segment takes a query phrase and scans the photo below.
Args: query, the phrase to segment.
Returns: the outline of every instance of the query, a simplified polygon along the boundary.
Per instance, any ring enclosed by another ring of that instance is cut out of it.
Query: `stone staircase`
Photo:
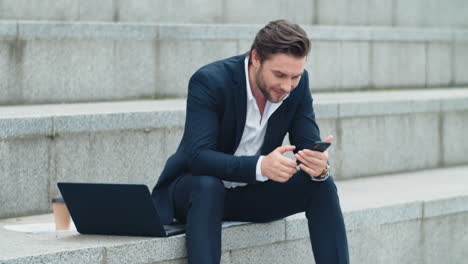
[[[186,96],[188,80],[195,70],[209,62],[248,51],[256,33],[261,25],[189,24],[166,24],[42,22],[9,21],[0,23],[0,76],[3,80],[0,87],[0,104],[29,104],[172,98]],[[310,85],[313,92],[335,92],[369,90],[404,89],[463,86],[468,84],[466,69],[468,65],[468,29],[437,29],[325,26],[303,26],[313,40],[313,47],[307,65],[310,75]]]
[[[400,263],[404,264],[425,263],[466,263],[467,258],[466,243],[468,236],[466,229],[468,202],[468,166],[405,173],[363,178],[346,181],[337,181],[345,221],[347,225],[351,263]],[[185,235],[180,235],[168,238],[154,238],[81,235],[74,231],[40,234],[23,234],[6,230],[0,227],[0,263],[5,264],[30,263],[128,263],[186,264]],[[222,264],[230,264],[259,263],[259,264],[314,263],[308,235],[306,219],[303,213],[265,224],[250,224],[223,228]],[[0,220],[0,226],[15,224],[42,223],[54,222],[51,215],[35,216]]]
[[[468,248],[467,218],[468,142],[465,138],[468,133],[468,2],[461,0],[382,0],[216,1],[201,0],[187,1],[71,0],[51,1],[0,0],[0,220],[0,263],[185,263],[184,235],[163,239],[121,238],[79,235],[75,233],[42,235],[17,234],[2,228],[4,224],[52,221],[50,215],[34,216],[51,212],[50,199],[58,194],[56,181],[137,183],[154,186],[168,156],[174,152],[181,138],[185,117],[185,101],[188,79],[196,69],[209,62],[246,52],[258,30],[271,19],[288,18],[301,24],[312,39],[312,49],[307,64],[316,114],[322,135],[335,134],[335,141],[330,151],[333,174],[338,185],[348,230],[351,263],[465,263],[468,257],[463,249]],[[226,228],[223,232],[223,263],[310,263],[311,254],[304,216],[300,214],[269,224],[255,224]]]
[[[15,0],[0,0],[0,19],[11,20],[48,20],[73,21],[139,22],[190,23],[243,23],[266,24],[266,21],[282,18],[289,19],[301,24],[338,25],[386,26],[409,27],[468,27],[468,3],[463,0],[327,0],[297,0],[293,1],[279,0],[242,1],[228,0],[217,1],[213,0],[175,0],[171,1],[157,0],[102,0],[97,3],[91,0],[62,0],[58,1],[50,0],[41,1]]]

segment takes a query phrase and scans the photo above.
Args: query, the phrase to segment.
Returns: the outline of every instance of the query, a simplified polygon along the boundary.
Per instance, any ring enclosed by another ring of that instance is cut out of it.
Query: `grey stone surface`
[[[187,40],[160,40],[159,45],[159,53],[160,55],[158,63],[158,82],[159,86],[158,95],[163,96],[186,96],[188,83],[191,76],[197,69],[210,62],[236,55],[237,49],[237,45],[236,41],[223,41],[219,40],[213,41]],[[173,60],[177,57],[180,59]]]
[[[468,158],[466,154],[468,151],[468,144],[467,140],[462,139],[465,137],[468,130],[468,111],[464,110],[466,111],[452,112],[445,113],[443,117],[442,143],[443,143],[441,151],[443,151],[443,163],[446,165],[452,165],[463,164],[468,162]]]
[[[314,3],[319,1],[317,0],[305,0],[293,1],[282,0],[270,1],[266,0],[256,1],[245,1],[225,0],[223,6],[222,20],[226,23],[266,23],[269,21],[280,19],[286,19],[294,21],[297,23],[306,24],[313,24],[315,17]]]
[[[113,69],[114,65],[113,56],[113,41],[97,41],[89,40],[85,41],[63,40],[59,42],[52,40],[34,40],[27,43],[24,53],[24,59],[22,65],[23,79],[22,83],[23,97],[26,102],[67,101],[74,98],[81,98],[81,100],[87,100],[93,98],[99,98],[103,99],[107,97],[113,98],[112,93],[114,82]]]
[[[422,250],[420,246],[422,242],[422,235],[420,219],[406,222],[394,223],[391,225],[385,225],[371,226],[361,229],[350,230],[348,233],[348,241],[350,257],[350,263],[422,263]]]
[[[325,0],[317,0],[319,9],[318,18],[318,24],[331,25],[363,25],[386,26],[392,26],[392,1],[378,1],[374,0],[366,1],[362,0],[358,1],[338,0],[331,1]]]
[[[455,85],[459,85],[468,84],[468,70],[467,72],[468,64],[468,41],[464,42],[459,42],[455,44],[455,50],[454,57],[455,61],[454,78]]]
[[[313,108],[315,113],[316,119],[316,120],[321,119],[334,119],[338,118],[339,114],[339,106],[340,105],[335,102],[331,101],[322,100],[322,98],[323,97],[319,96],[324,94],[316,93],[315,95],[312,91],[312,97],[314,101],[313,104]]]
[[[454,36],[454,40],[457,42],[461,42],[466,41],[468,40],[468,30],[462,28],[460,29],[454,29],[453,32]]]
[[[48,136],[52,134],[86,132],[112,131],[121,130],[144,129],[165,128],[183,126],[185,119],[185,104],[184,100],[150,100],[146,101],[136,101],[105,103],[53,105],[19,106],[14,106],[0,107],[1,114],[1,119],[4,124],[2,137],[11,137],[27,135],[35,135],[39,134]],[[12,127],[8,130],[8,126]]]
[[[0,21],[0,35],[2,39],[13,38],[15,38],[17,34],[17,22],[13,21]]]
[[[395,3],[395,19],[394,23],[398,26],[420,27],[425,24],[425,17],[424,15],[426,10],[427,1],[421,0],[395,0],[394,5]],[[417,10],[421,10],[420,12]]]
[[[424,218],[428,218],[446,215],[461,213],[468,211],[468,196],[461,194],[459,196],[455,197],[444,198],[436,199],[425,202],[424,207]],[[464,174],[468,177],[468,172]]]
[[[0,84],[0,98],[5,98],[0,101],[2,103],[6,103],[7,101],[11,101],[18,100],[14,94],[14,90],[10,88],[16,86],[13,78],[16,74],[15,67],[11,67],[16,64],[11,59],[11,55],[13,52],[12,46],[8,44],[4,43],[0,43],[0,80],[4,80]]]
[[[368,41],[373,39],[372,33],[374,28],[370,27],[352,27],[328,26],[324,25],[316,26],[308,26],[306,25],[302,27],[307,32],[309,37],[313,40],[332,41],[330,40],[339,41],[343,40],[356,41]],[[381,30],[386,30],[383,28],[377,28]],[[354,30],[349,30],[352,28]]]
[[[54,219],[52,214],[48,215],[42,215],[1,220],[0,227],[1,236],[0,241],[0,247],[3,251],[0,255],[0,262],[8,260],[14,263],[26,263],[20,261],[28,260],[32,263],[48,263],[54,261],[53,263],[62,263],[66,261],[65,263],[86,263],[92,260],[102,262],[105,257],[106,252],[104,247],[131,243],[137,241],[143,241],[149,238],[141,238],[114,236],[81,235],[74,231],[55,232],[36,234],[26,234],[4,229],[4,225],[32,224],[43,223],[53,223]]]
[[[426,75],[425,66],[426,63],[425,48],[424,44],[410,43],[386,43],[381,42],[372,44],[372,63],[371,61],[372,77],[371,86],[380,88],[397,87],[421,87],[425,86]]]
[[[185,235],[179,235],[174,237],[164,238],[155,238],[142,240],[131,243],[106,247],[107,263],[111,264],[116,263],[149,263],[173,259],[181,258],[186,256],[185,243]]]
[[[449,86],[452,82],[453,63],[452,62],[452,46],[448,43],[429,43],[426,48],[427,48],[427,59],[426,57],[427,65],[427,77],[426,86]]]
[[[122,98],[126,99],[131,98],[146,98],[150,97],[155,98],[157,97],[156,91],[158,86],[157,63],[157,45],[154,41],[150,40],[132,41],[134,40],[121,40],[114,43],[114,50],[115,54],[114,61],[114,84],[112,88],[103,98],[107,100],[115,98],[117,99]]]
[[[16,23],[1,23],[0,30],[0,77],[8,81],[1,83],[0,104],[62,102],[155,98],[186,95],[187,81],[195,70],[207,63],[235,55],[247,50],[260,25],[241,25],[151,24],[28,22],[18,22],[18,32],[16,33]],[[310,85],[313,90],[326,90],[341,91],[351,89],[388,88],[394,87],[403,88],[446,86],[455,81],[456,85],[466,84],[464,72],[465,46],[463,40],[456,43],[452,62],[451,46],[454,37],[463,39],[467,30],[431,29],[398,29],[374,27],[365,28],[359,27],[305,26],[313,42],[312,50],[307,65],[310,75]]]
[[[302,240],[297,240],[257,247],[248,248],[240,250],[235,250],[231,252],[231,263],[234,264],[249,263],[266,264],[303,263],[315,263],[310,243],[308,239],[304,239]]]
[[[187,264],[188,262],[187,258],[182,258],[184,259],[180,259],[165,261],[154,263],[152,264]],[[231,263],[230,258],[230,253],[228,250],[227,252],[223,252],[221,256],[221,264],[229,264]]]
[[[298,239],[309,238],[308,221],[305,215],[305,213],[299,213],[294,215],[290,216],[285,219],[285,225],[286,240],[294,240]]]
[[[253,35],[253,37],[251,39],[245,40],[242,39],[238,41],[238,47],[237,54],[244,54],[250,51],[252,44],[254,40],[255,35]]]
[[[75,0],[51,0],[39,1],[17,0],[0,0],[0,19],[21,20],[73,20],[78,19],[78,12],[79,2]]]
[[[49,111],[54,117],[54,128],[56,133],[72,132],[93,132],[119,130],[144,129],[163,128],[183,125],[185,120],[185,102],[182,100],[155,100],[151,101],[143,101],[89,104],[74,104],[63,107],[56,108],[52,106]],[[61,115],[54,115],[54,111],[60,111]]]
[[[3,182],[0,186],[0,218],[37,214],[49,210],[49,201],[47,191],[49,178],[48,163],[48,146],[49,140],[46,138],[24,138],[22,139],[16,139],[0,140],[0,182]]]
[[[262,25],[256,25],[240,24],[242,25],[228,24],[224,25],[218,24],[161,24],[159,27],[159,39],[166,40],[174,40],[178,39],[187,40],[226,40],[232,40],[253,39],[258,31],[262,28]]]
[[[4,106],[0,108],[2,114],[1,119],[4,124],[2,137],[10,137],[28,135],[50,135],[54,133],[64,133],[110,131],[133,129],[145,129],[175,127],[183,126],[185,118],[185,102],[182,98],[175,100],[156,100],[101,103],[55,105],[27,106]],[[361,92],[337,93],[313,93],[314,101],[314,107],[317,119],[332,119],[348,117],[375,117],[387,115],[446,112],[453,111],[467,111],[468,89],[438,89],[411,91]],[[28,125],[21,126],[24,123]]]
[[[92,263],[99,264],[103,263],[103,250],[99,248],[90,248],[88,249],[71,250],[52,254],[48,254],[31,256],[12,259],[0,260],[0,263],[5,264],[12,264],[35,263],[40,263],[61,264],[65,263],[69,264],[73,264]]]
[[[423,263],[440,263],[440,260],[448,260],[452,263],[462,263],[466,258],[466,247],[468,243],[468,236],[465,226],[468,216],[466,202],[468,195],[468,187],[467,166],[374,177],[336,182],[347,226],[351,262],[356,263]],[[0,220],[0,263],[47,262],[58,263],[58,259],[70,263],[91,262],[97,260],[109,263],[186,263],[185,240],[184,235],[167,238],[153,238],[80,235],[73,231],[69,232],[29,235],[6,230],[2,226],[9,224],[44,223],[53,221],[52,215]],[[223,263],[310,263],[313,257],[309,239],[298,232],[304,229],[305,219],[303,214],[299,214],[268,224],[253,224],[231,227],[223,230],[224,244]],[[422,214],[421,203],[425,203],[428,209],[428,214]],[[350,214],[356,214],[353,220],[363,221],[352,223]],[[268,234],[282,235],[270,240]],[[440,179],[450,178],[450,179],[441,184]],[[416,210],[420,215],[413,215]]]
[[[353,214],[357,214],[357,212],[362,210],[362,217],[376,215],[375,212],[381,214],[375,224],[386,224],[393,221],[408,220],[424,217],[438,216],[436,212],[452,214],[460,212],[464,207],[463,202],[467,189],[466,181],[468,180],[466,166],[464,167],[457,167],[436,169],[385,175],[374,177],[355,179],[351,181],[338,181],[336,182],[341,200],[341,204],[345,215],[345,220],[350,221]],[[349,223],[349,228],[357,227],[362,228],[350,222]],[[424,207],[428,204],[428,212],[426,215]],[[442,184],[440,179],[449,179]]]
[[[448,42],[452,41],[453,37],[453,30],[450,30],[438,28],[427,28],[422,29],[418,28],[383,28],[375,27],[371,29],[372,35],[372,39],[376,41],[397,41],[420,42],[424,41],[429,42],[435,41],[440,42]]]
[[[409,114],[424,113],[439,112],[441,109],[441,102],[436,97],[428,98],[418,98],[412,97],[402,101],[402,98],[397,98],[391,97],[392,93],[386,93],[387,97],[386,99],[377,97],[369,100],[364,97],[359,100],[342,101],[339,105],[339,117],[343,118],[348,117],[361,117],[366,116],[370,117],[375,116],[388,115]]]
[[[367,25],[369,20],[369,5],[368,0],[359,0],[355,1],[341,0],[318,0],[318,23],[326,25]]]
[[[419,13],[415,15],[422,17],[423,25],[424,26],[436,27],[440,27],[440,25],[448,25],[452,26],[451,21],[456,21],[456,15],[453,11],[454,4],[459,8],[461,8],[461,5],[456,3],[452,0],[450,4],[445,3],[439,0],[431,0],[427,1],[423,1],[420,10],[413,10]],[[424,16],[419,15],[420,11],[423,11],[428,15]]]
[[[425,240],[423,244],[424,258],[424,263],[432,264],[439,263],[449,263],[460,264],[465,263],[468,258],[468,253],[466,250],[468,243],[468,232],[465,224],[468,222],[468,215],[465,211],[464,213],[445,215],[444,216],[427,219],[423,221],[422,230],[425,234]]]
[[[230,227],[223,229],[222,240],[222,249],[225,250],[230,250],[230,251],[243,248],[249,248],[257,246],[261,246],[283,241],[285,240],[285,225],[284,220],[280,220],[264,224],[256,224],[242,225],[234,227]]]
[[[19,37],[23,39],[52,38],[76,38],[80,39],[93,38],[101,39],[105,38],[110,39],[122,39],[126,38],[135,39],[153,39],[157,37],[158,31],[158,25],[154,24],[108,23],[89,23],[56,22],[41,22],[33,21],[31,22],[23,21],[18,23],[18,31]]]
[[[393,15],[394,1],[369,0],[368,2],[369,8],[368,6],[369,14],[368,13],[369,18],[368,21],[369,25],[384,26],[389,26],[393,25]]]
[[[152,21],[165,22],[204,23],[221,22],[223,19],[222,13],[223,7],[223,1],[197,0],[192,1],[178,0],[173,1],[155,0],[157,1],[145,0],[136,1],[128,0],[114,0],[117,6],[117,10],[116,20],[123,21],[144,21],[148,22]]]
[[[371,117],[369,118],[357,118],[345,119],[340,121],[342,151],[337,153],[342,161],[341,165],[337,173],[343,178],[349,178],[401,171],[437,167],[440,156],[439,150],[433,147],[439,145],[439,136],[438,116],[435,114],[416,114],[412,115],[388,116],[380,118]],[[359,136],[355,136],[358,129],[359,129]]]
[[[135,41],[131,42],[124,40],[120,41],[102,40],[64,40],[30,40],[24,49],[21,67],[21,75],[15,78],[21,78],[22,85],[14,89],[20,89],[22,102],[51,102],[94,100],[111,100],[127,98],[139,98],[151,96],[155,96],[156,90],[156,49],[154,41]]]
[[[340,90],[345,90],[349,88],[364,88],[369,87],[370,81],[370,44],[367,42],[342,42],[341,47],[341,63],[339,64],[341,68],[341,78]],[[320,67],[320,65],[312,65],[312,67]]]
[[[111,21],[115,20],[116,16],[116,0],[102,0],[98,1],[90,0],[79,0],[79,10],[78,12],[79,20],[84,21]]]
[[[30,116],[32,117],[12,118],[0,118],[0,138],[15,137],[20,137],[38,135],[51,135],[52,125],[51,118],[47,117],[38,117]]]
[[[19,100],[21,91],[15,90],[16,85],[16,81],[15,77],[17,74],[17,59],[18,51],[20,51],[22,46],[22,42],[15,40],[17,33],[17,28],[16,23],[8,22],[0,22],[0,80],[2,80],[0,83],[0,104],[5,103],[11,101]]]
[[[423,217],[422,212],[422,208],[423,206],[421,202],[411,202],[407,203],[402,203],[394,205],[382,207],[378,207],[374,204],[372,207],[361,210],[356,210],[345,212],[344,215],[347,230],[364,229],[369,227],[390,224],[394,223],[399,222],[411,221],[420,219]]]
[[[314,89],[327,90],[338,90],[340,85],[341,69],[339,65],[341,65],[341,46],[339,42],[333,41],[316,41],[311,45],[313,45],[306,64],[306,68],[309,72],[309,77],[310,87],[313,92]]]
[[[404,1],[400,0],[395,2],[395,25],[398,26],[446,27],[462,27],[467,25],[466,15],[468,11],[468,5],[466,1],[454,0],[450,1],[432,0],[427,1],[417,0]]]
[[[446,99],[448,100],[443,100],[440,105],[441,106],[441,110],[445,112],[451,112],[462,111],[466,110],[466,106],[468,105],[468,100],[459,94],[459,92],[457,89],[453,90],[452,89],[445,94],[447,94]]]
[[[24,178],[37,177],[36,170],[28,166],[44,168],[43,183],[34,186],[46,192],[38,191],[37,195],[43,197],[40,204],[31,204],[33,212],[47,212],[49,208],[48,199],[58,194],[54,184],[58,181],[93,181],[143,183],[152,188],[167,158],[174,153],[182,137],[186,103],[182,100],[158,100],[152,101],[82,104],[0,107],[0,125],[4,159],[0,173],[9,180],[10,162],[15,158],[10,154],[12,143],[27,148],[32,144],[33,153],[29,153],[32,164],[17,159],[14,168],[24,173]],[[468,112],[468,89],[451,89],[449,93],[441,89],[435,90],[404,92],[398,91],[389,92],[335,93],[314,95],[317,118],[323,138],[331,134],[335,137],[330,153],[333,174],[336,179],[342,179],[451,165],[466,164],[466,152],[468,147],[464,142]],[[14,197],[21,187],[6,188],[3,197]],[[9,207],[2,212],[11,216],[21,214]],[[8,198],[8,204],[15,199]]]
[[[55,139],[54,150],[54,172],[55,179],[51,179],[50,196],[55,197],[58,193],[56,182],[64,181],[83,182],[135,183],[136,184],[146,184],[151,190],[154,186],[159,176],[168,157],[166,153],[165,149],[169,147],[175,147],[167,144],[162,144],[165,140],[165,133],[161,128],[147,133],[143,132],[132,131],[112,133],[72,134],[61,135]]]
[[[106,21],[131,22],[194,23],[255,23],[262,24],[274,19],[283,18],[290,19],[303,24],[387,26],[412,27],[466,27],[468,23],[466,16],[468,9],[468,4],[463,0],[453,0],[449,1],[437,0],[384,0],[361,0],[357,1],[343,0],[302,0],[291,3],[284,0],[266,1],[245,1],[237,2],[232,0],[216,1],[204,0],[188,1],[182,0],[166,1],[158,0],[154,1],[146,0],[135,1],[127,0],[109,0],[94,2],[89,0],[29,1],[0,0],[0,19],[25,20]]]

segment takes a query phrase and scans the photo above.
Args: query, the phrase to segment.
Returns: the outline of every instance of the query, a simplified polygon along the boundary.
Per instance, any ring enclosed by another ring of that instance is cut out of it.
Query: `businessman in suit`
[[[310,43],[305,31],[296,24],[284,20],[272,21],[258,32],[250,51],[246,54],[211,63],[199,69],[189,80],[185,128],[182,139],[176,153],[169,158],[152,194],[164,224],[170,224],[174,219],[186,224],[186,238],[189,263],[202,264],[219,263],[221,258],[221,225],[223,220],[237,221],[268,222],[301,212],[306,214],[314,258],[317,264],[330,263],[349,263],[346,232],[336,188],[328,167],[328,153],[309,150],[313,143],[321,140],[313,109],[307,72],[304,68],[310,47]],[[292,150],[300,165],[282,154]],[[291,145],[282,146],[283,139],[288,132]],[[331,141],[333,137],[327,137],[325,141]]]

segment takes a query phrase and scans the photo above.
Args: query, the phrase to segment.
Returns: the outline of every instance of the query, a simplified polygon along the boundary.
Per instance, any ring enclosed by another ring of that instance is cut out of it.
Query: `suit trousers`
[[[186,224],[186,241],[189,264],[219,264],[221,257],[221,229],[222,221],[234,221],[267,222],[280,219],[304,211],[308,222],[308,227],[313,254],[316,264],[322,264],[349,263],[348,249],[346,231],[335,183],[331,176],[325,181],[313,181],[306,172],[298,171],[288,182],[281,183],[270,180],[235,188],[225,188],[223,182],[218,178],[211,176],[193,176],[190,172],[183,175],[173,182],[172,191],[176,220]]]

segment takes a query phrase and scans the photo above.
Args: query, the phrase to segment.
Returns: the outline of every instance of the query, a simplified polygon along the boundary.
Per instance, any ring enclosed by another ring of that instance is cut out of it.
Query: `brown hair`
[[[297,24],[284,20],[278,20],[270,22],[258,32],[249,52],[250,56],[254,49],[259,56],[261,63],[270,58],[272,54],[281,53],[292,55],[299,58],[307,56],[310,49],[310,41],[305,31]],[[251,63],[251,55],[248,62]]]

